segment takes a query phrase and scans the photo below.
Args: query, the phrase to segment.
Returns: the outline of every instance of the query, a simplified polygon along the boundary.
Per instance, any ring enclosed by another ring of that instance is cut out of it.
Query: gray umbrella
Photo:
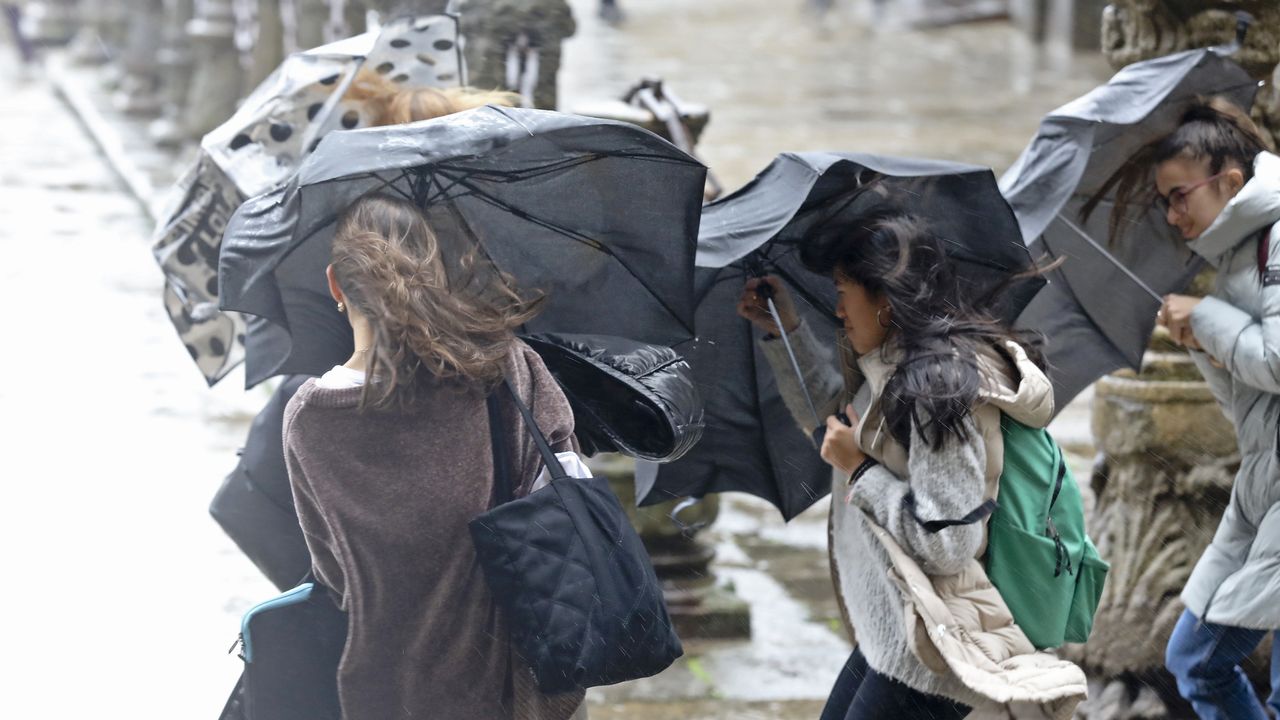
[[[674,345],[693,337],[693,265],[705,167],[663,139],[634,125],[551,112],[489,106],[424,122],[329,134],[286,185],[244,203],[231,219],[223,240],[219,269],[221,308],[257,315],[265,322],[249,326],[245,380],[251,385],[278,373],[321,373],[351,353],[351,330],[329,296],[324,271],[329,261],[335,220],[352,201],[374,190],[410,199],[423,209],[447,256],[479,247],[496,268],[514,276],[521,289],[548,295],[542,313],[528,323],[527,331],[625,336],[643,342]]]
[[[1247,111],[1258,86],[1241,67],[1215,49],[1198,49],[1136,63],[1121,70],[1107,83],[1045,116],[1038,132],[1016,163],[1001,177],[1000,186],[1018,218],[1023,237],[1033,254],[1066,259],[1061,267],[1049,274],[1050,284],[1035,297],[1017,321],[1018,326],[1043,332],[1058,409],[1063,407],[1084,388],[1108,372],[1123,367],[1139,368],[1163,294],[1182,290],[1202,267],[1154,206],[1135,207],[1120,242],[1107,245],[1114,195],[1106,196],[1086,221],[1080,214],[1086,201],[1141,148],[1173,130],[1188,102],[1201,95],[1224,95]]]

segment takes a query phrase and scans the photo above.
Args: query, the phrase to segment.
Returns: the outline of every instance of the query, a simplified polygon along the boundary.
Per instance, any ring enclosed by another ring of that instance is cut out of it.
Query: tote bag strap
[[[509,453],[506,445],[503,441],[504,427],[501,417],[497,393],[492,393],[486,401],[488,411],[491,439],[491,448],[494,470],[494,506],[502,505],[514,499],[515,486],[510,475]],[[567,479],[568,477],[545,436],[538,426],[530,410],[520,399],[511,383],[504,379],[503,383],[515,405],[524,419],[525,424],[537,447],[552,478],[552,485],[557,480]]]
[[[504,383],[514,403],[524,418],[525,424],[535,443],[551,476],[553,486],[555,481],[567,479],[568,477],[546,438],[537,424],[530,410],[521,400],[508,380],[504,379]]]

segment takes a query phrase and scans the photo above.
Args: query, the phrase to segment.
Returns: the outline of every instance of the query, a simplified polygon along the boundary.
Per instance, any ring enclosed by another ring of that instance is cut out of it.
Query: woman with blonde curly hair
[[[539,357],[512,332],[536,313],[538,302],[528,302],[514,290],[510,279],[469,251],[455,252],[433,232],[416,206],[403,200],[374,193],[355,202],[339,219],[327,274],[332,298],[351,323],[355,351],[345,363],[302,385],[285,410],[284,443],[290,483],[316,577],[349,613],[349,634],[339,670],[339,693],[344,720],[569,718],[582,706],[583,692],[542,695],[529,668],[511,646],[508,619],[496,605],[477,561],[467,523],[491,507],[495,472],[486,399],[503,378],[513,386],[557,451],[575,450],[571,407]],[[508,448],[509,476],[526,480],[516,496],[526,494],[542,460],[513,403],[499,395],[500,441]]]

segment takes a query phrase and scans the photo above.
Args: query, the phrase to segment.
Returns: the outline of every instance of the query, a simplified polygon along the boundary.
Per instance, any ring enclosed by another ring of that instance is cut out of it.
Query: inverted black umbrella
[[[783,153],[742,189],[704,208],[698,243],[698,342],[686,352],[706,404],[706,431],[700,444],[679,461],[659,467],[639,484],[641,504],[709,492],[740,490],[771,500],[789,519],[829,492],[830,471],[783,405],[771,372],[757,348],[758,332],[734,313],[745,279],[768,273],[781,277],[798,298],[797,308],[821,339],[836,337],[835,292],[831,278],[808,271],[800,260],[800,249],[887,211],[909,212],[923,219],[947,244],[947,253],[966,294],[1005,319],[1015,318],[1044,282],[1034,278],[1010,284],[1011,279],[1035,265],[1022,241],[1017,222],[988,168],[941,161],[837,153]],[[820,407],[825,397],[809,404]],[[792,368],[802,378],[802,367]]]
[[[246,372],[249,386],[278,373],[320,373],[352,352],[349,327],[330,299],[324,275],[336,219],[353,200],[375,190],[415,201],[445,245],[446,256],[478,247],[493,266],[514,276],[522,290],[544,292],[549,300],[525,331],[618,335],[670,346],[693,337],[693,262],[705,167],[661,138],[630,124],[544,111],[487,107],[424,122],[330,134],[285,186],[244,203],[228,224],[220,259],[221,307],[258,316],[264,320],[248,329]]]
[[[1032,301],[1017,321],[1018,326],[1042,331],[1047,338],[1046,350],[1058,408],[1062,408],[1080,391],[1106,373],[1122,367],[1138,368],[1152,331],[1161,295],[1182,290],[1203,266],[1153,205],[1133,208],[1127,218],[1112,218],[1115,191],[1108,192],[1086,219],[1081,212],[1088,199],[1101,191],[1106,181],[1146,145],[1174,130],[1187,104],[1198,96],[1224,95],[1247,111],[1258,86],[1241,67],[1215,49],[1198,49],[1128,65],[1107,83],[1049,114],[1020,158],[1001,178],[1000,186],[1017,216],[1025,241],[1034,253],[1065,259],[1061,267],[1049,274],[1050,285]],[[1118,242],[1109,242],[1109,227],[1116,220],[1126,227]]]
[[[761,331],[734,311],[746,276],[737,268],[697,268],[698,306],[696,317],[698,338],[680,348],[693,370],[694,383],[705,405],[705,428],[700,442],[681,458],[664,465],[637,463],[637,504],[647,505],[681,497],[739,490],[767,500],[777,506],[788,521],[830,492],[831,470],[790,414],[778,390],[773,370],[759,350]],[[823,338],[834,335],[835,327],[822,313],[806,303],[797,303],[797,311]]]

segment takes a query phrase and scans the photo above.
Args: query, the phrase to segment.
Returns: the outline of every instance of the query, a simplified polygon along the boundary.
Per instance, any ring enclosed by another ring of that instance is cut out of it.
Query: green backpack
[[[1015,620],[1037,649],[1054,648],[1066,643],[1087,641],[1109,567],[1086,534],[1082,497],[1060,448],[1046,430],[1029,427],[1003,415],[1001,425],[1004,442],[1004,468],[999,480],[998,507],[990,517],[985,562],[988,577],[1002,595]]]

